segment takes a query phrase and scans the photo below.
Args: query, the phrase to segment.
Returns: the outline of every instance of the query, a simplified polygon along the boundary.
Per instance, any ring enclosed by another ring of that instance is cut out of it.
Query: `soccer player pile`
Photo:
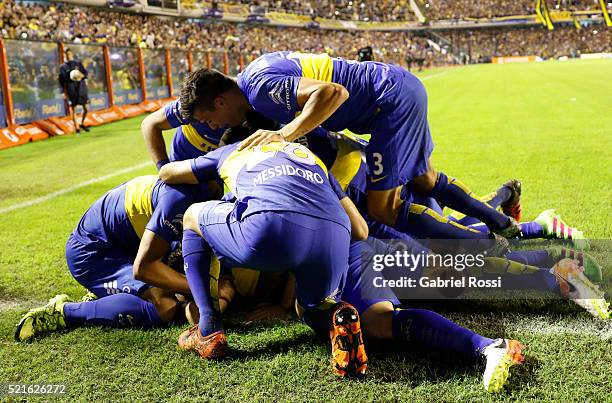
[[[543,289],[573,301],[596,317],[606,321],[610,315],[604,296],[596,284],[602,281],[601,267],[584,251],[590,247],[582,232],[568,225],[553,209],[542,212],[533,222],[521,222],[521,183],[513,179],[486,197],[475,197],[463,183],[433,168],[430,158],[433,148],[427,117],[427,96],[421,81],[400,67],[376,62],[356,62],[320,55],[276,51],[254,60],[235,80],[212,69],[201,69],[186,76],[179,99],[145,118],[141,129],[160,176],[140,176],[106,193],[87,210],[66,243],[66,260],[72,276],[90,292],[79,303],[59,294],[45,306],[26,313],[17,326],[15,337],[21,342],[47,332],[87,325],[154,327],[180,320],[194,324],[178,336],[179,347],[207,359],[219,359],[229,354],[222,316],[235,296],[262,298],[256,290],[266,289],[266,298],[281,302],[280,306],[261,308],[250,314],[253,319],[268,317],[295,308],[300,319],[331,342],[332,370],[339,376],[364,376],[369,365],[363,340],[392,339],[485,359],[484,386],[490,392],[500,391],[508,379],[511,366],[522,363],[524,346],[518,340],[486,338],[426,309],[403,308],[391,289],[379,289],[376,300],[363,297],[371,281],[360,269],[375,254],[393,253],[393,245],[379,239],[401,239],[416,255],[436,252],[415,239],[467,239],[490,256],[491,273],[518,289]],[[575,249],[560,246],[539,250],[509,250],[509,241],[520,238],[564,239]],[[161,131],[176,128],[169,157]],[[443,216],[442,205],[463,215]],[[372,135],[368,142],[353,133]],[[182,259],[183,269],[170,266]],[[436,268],[420,267],[419,273]]]

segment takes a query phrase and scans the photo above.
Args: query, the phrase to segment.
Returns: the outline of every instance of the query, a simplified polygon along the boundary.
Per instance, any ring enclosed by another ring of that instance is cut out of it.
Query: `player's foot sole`
[[[364,377],[367,369],[367,357],[360,327],[360,319],[357,311],[351,304],[341,304],[332,315],[332,328],[330,331],[330,336],[332,348],[332,369],[335,374],[342,377],[352,376],[359,377]]]
[[[181,333],[178,339],[178,347],[186,351],[195,351],[201,358],[208,359],[221,359],[227,356],[229,351],[227,339],[223,331],[218,331],[204,337],[199,330],[199,325],[194,325]]]
[[[495,342],[489,349],[485,349],[485,356],[487,359],[487,367],[483,379],[485,388],[488,392],[493,393],[499,392],[504,386],[510,376],[510,368],[515,365],[521,364],[525,359],[523,354],[524,346],[519,341],[503,339]]]
[[[603,292],[585,276],[583,268],[578,265],[576,260],[566,258],[561,260],[551,269],[551,273],[554,274],[557,279],[562,296],[567,299],[571,299],[574,303],[583,308],[593,316],[602,320],[608,320],[611,315],[609,308],[610,304],[605,300]]]
[[[578,265],[584,268],[584,274],[594,283],[601,283],[603,280],[602,267],[597,262],[594,257],[584,252],[560,246],[555,246],[546,249],[550,257],[554,261],[559,261],[565,258],[567,258],[578,261]]]
[[[508,217],[509,219],[509,224],[505,228],[496,230],[491,230],[496,234],[508,239],[514,239],[521,235],[521,228],[519,223],[512,217]]]
[[[197,324],[199,321],[199,310],[195,302],[194,301],[190,301],[184,304],[184,309],[185,317],[189,324],[192,325]]]
[[[522,185],[520,181],[516,179],[512,179],[504,184],[503,186],[507,188],[511,191],[511,195],[508,200],[500,205],[503,213],[508,216],[514,218],[518,222],[520,222],[522,217],[521,199]]]

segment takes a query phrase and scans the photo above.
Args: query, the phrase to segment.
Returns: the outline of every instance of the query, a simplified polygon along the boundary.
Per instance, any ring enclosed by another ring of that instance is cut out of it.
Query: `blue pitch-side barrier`
[[[62,49],[70,48],[77,59],[82,62],[88,73],[86,81],[91,111],[101,110],[116,106],[141,103],[148,100],[156,100],[179,96],[181,83],[188,72],[203,67],[211,67],[232,75],[237,74],[250,57],[238,53],[153,49],[144,49],[93,44],[61,44],[56,42],[28,41],[13,39],[0,39],[5,51],[0,57],[0,127],[27,124],[38,120],[65,116],[68,112],[63,91],[59,83],[59,70],[62,60]]]
[[[63,116],[66,114],[64,101],[62,97],[58,99],[52,99],[36,101],[24,103],[14,103],[14,110],[15,122],[18,124],[25,124],[37,120],[45,119],[50,117]]]
[[[119,90],[114,92],[114,100],[116,105],[122,105],[139,103],[143,101],[142,96],[142,92],[139,88],[135,90]]]

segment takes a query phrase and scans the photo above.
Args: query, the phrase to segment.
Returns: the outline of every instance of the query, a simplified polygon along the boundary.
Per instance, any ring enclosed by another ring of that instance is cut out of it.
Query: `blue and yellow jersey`
[[[267,117],[282,123],[287,123],[294,119],[300,109],[297,100],[297,90],[300,79],[304,77],[342,85],[349,91],[350,98],[321,125],[326,129],[338,132],[347,128],[353,132],[362,134],[371,133],[370,125],[379,110],[397,96],[398,81],[405,72],[399,67],[382,63],[349,61],[339,58],[333,58],[326,54],[311,54],[295,52],[276,52],[263,55],[250,63],[244,71],[238,75],[238,85],[255,110]]]
[[[114,247],[136,253],[140,244],[140,240],[146,228],[170,243],[182,239],[182,217],[187,208],[193,203],[208,200],[210,196],[206,187],[192,185],[172,186],[159,181],[157,176],[150,175],[135,178],[109,191],[92,205],[86,212],[73,232],[74,236],[83,243],[93,242],[110,244]]]
[[[350,222],[339,202],[345,195],[336,180],[329,173],[324,163],[312,152],[300,144],[283,142],[274,142],[269,144],[239,151],[236,144],[226,146],[191,161],[192,170],[201,184],[219,176],[236,199],[236,213],[239,219],[262,211],[290,211],[325,219],[341,224],[350,231]]]
[[[180,112],[180,101],[176,100],[168,104],[164,108],[165,116],[171,126],[178,129],[173,138],[170,155],[170,161],[177,161],[191,159],[211,151],[217,148],[224,131],[223,129],[213,130],[206,123],[190,122],[184,119]]]

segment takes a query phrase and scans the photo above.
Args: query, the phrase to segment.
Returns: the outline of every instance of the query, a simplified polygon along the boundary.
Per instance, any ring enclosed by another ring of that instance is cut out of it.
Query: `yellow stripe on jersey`
[[[331,57],[327,54],[313,54],[307,53],[293,52],[288,55],[288,58],[295,58],[299,59],[302,70],[302,76],[308,78],[331,83],[333,75],[333,62]]]
[[[260,271],[253,270],[249,269],[239,268],[233,268],[231,269],[233,280],[233,282],[237,292],[239,294],[246,297],[253,296],[256,292],[259,279],[260,275]]]
[[[209,282],[211,299],[213,304],[213,309],[220,313],[219,296],[219,288],[218,286],[220,274],[220,263],[216,255],[212,254],[210,260],[210,268],[209,272],[210,280]]]
[[[279,152],[285,153],[292,160],[310,165],[318,165],[324,172],[326,176],[328,175],[326,166],[318,157],[305,147],[297,143],[279,142],[273,142],[262,146],[258,146],[250,149],[236,150],[229,154],[223,163],[219,170],[219,175],[231,192],[236,196],[236,182],[239,174],[243,167],[247,166],[251,168],[264,161],[275,156]]]
[[[154,175],[148,175],[135,178],[125,184],[125,190],[124,207],[131,224],[139,238],[142,238],[146,226],[153,213],[152,198],[152,190],[157,181],[158,176]]]
[[[358,172],[362,162],[362,152],[356,149],[346,142],[341,140],[337,140],[338,150],[336,158],[330,170],[330,171],[339,183],[345,192],[348,186]]]
[[[182,125],[182,132],[188,142],[201,151],[205,152],[209,152],[218,148],[218,146],[208,141],[200,135],[194,127],[190,125]]]

